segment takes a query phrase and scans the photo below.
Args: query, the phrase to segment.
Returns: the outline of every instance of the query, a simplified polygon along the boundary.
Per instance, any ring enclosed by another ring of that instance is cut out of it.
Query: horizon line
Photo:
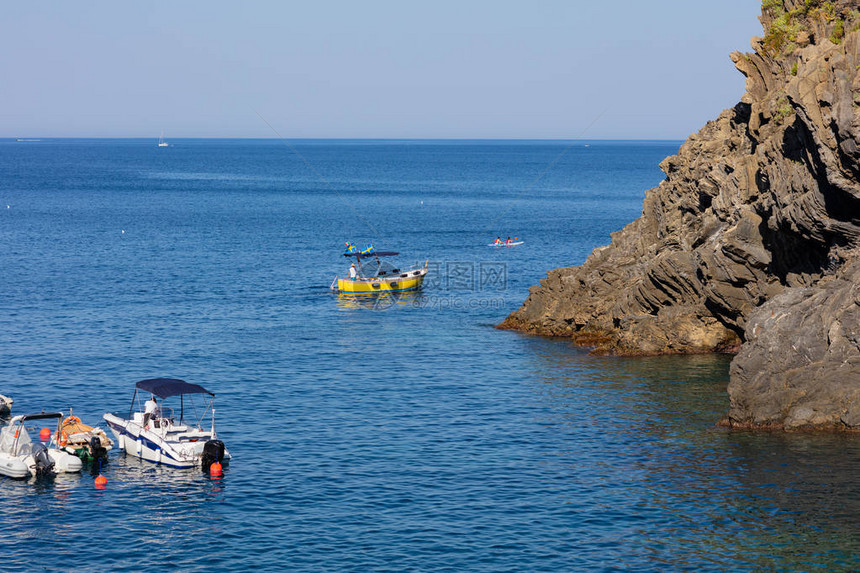
[[[295,141],[501,141],[530,141],[553,142],[588,141],[608,142],[615,141],[685,141],[686,138],[552,138],[526,137],[304,137],[282,138],[271,136],[254,137],[250,136],[186,136],[184,137],[171,137],[170,141],[191,140],[265,140],[280,141],[284,139]],[[158,137],[150,136],[65,136],[20,135],[16,136],[0,136],[0,140],[76,140],[80,139],[95,140],[158,140]]]

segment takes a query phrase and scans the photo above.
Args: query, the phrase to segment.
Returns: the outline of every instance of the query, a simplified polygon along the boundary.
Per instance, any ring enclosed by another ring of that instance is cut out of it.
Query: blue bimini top
[[[173,396],[185,394],[208,394],[214,397],[214,394],[201,386],[189,383],[179,379],[162,378],[151,379],[143,380],[136,383],[136,388],[149,392],[163,399]]]

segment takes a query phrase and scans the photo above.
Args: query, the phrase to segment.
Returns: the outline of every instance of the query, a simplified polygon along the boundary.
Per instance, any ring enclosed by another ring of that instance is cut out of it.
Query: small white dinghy
[[[201,386],[170,378],[146,379],[136,383],[132,404],[127,417],[114,413],[107,413],[103,416],[117,439],[118,447],[128,454],[150,462],[178,468],[189,468],[198,467],[207,472],[215,461],[225,466],[232,457],[222,441],[217,439],[213,404],[214,394]],[[194,409],[193,395],[204,395],[204,401],[208,400],[201,411],[196,411],[199,417],[192,416],[187,421],[185,409]],[[165,400],[179,395],[180,412],[177,418],[173,408],[156,404],[155,397]],[[152,394],[152,406],[148,407],[137,404],[139,390]],[[211,410],[211,430],[205,430],[200,426]]]
[[[0,430],[0,475],[18,479],[53,475],[57,473],[73,473],[81,471],[82,463],[79,458],[56,447],[51,430],[47,428],[46,443],[34,442],[29,433],[34,427],[28,426],[28,423],[39,420],[49,420],[55,424],[55,431],[58,433],[63,416],[62,412],[48,413],[44,413],[14,416],[6,427]]]

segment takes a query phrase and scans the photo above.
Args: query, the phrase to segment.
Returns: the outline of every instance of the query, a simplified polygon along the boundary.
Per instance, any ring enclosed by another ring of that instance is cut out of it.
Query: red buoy
[[[51,432],[49,428],[42,428],[40,432],[40,440],[43,441],[49,441],[51,437]]]
[[[223,472],[222,464],[218,462],[215,462],[210,465],[210,475],[213,476],[221,476]]]
[[[100,475],[95,478],[95,487],[99,489],[103,489],[106,487],[107,483],[107,479],[104,475]]]

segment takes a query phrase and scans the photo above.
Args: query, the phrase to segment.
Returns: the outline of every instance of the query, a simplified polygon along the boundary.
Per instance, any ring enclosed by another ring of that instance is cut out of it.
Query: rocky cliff
[[[753,38],[753,53],[730,55],[748,81],[743,99],[690,137],[675,155],[660,163],[667,179],[646,194],[641,217],[613,235],[611,245],[596,249],[582,266],[554,270],[500,326],[538,334],[568,337],[599,352],[623,354],[735,352],[729,388],[731,407],[725,422],[731,425],[779,427],[827,426],[860,428],[860,262],[860,136],[860,0],[765,0],[762,7],[763,38]]]

